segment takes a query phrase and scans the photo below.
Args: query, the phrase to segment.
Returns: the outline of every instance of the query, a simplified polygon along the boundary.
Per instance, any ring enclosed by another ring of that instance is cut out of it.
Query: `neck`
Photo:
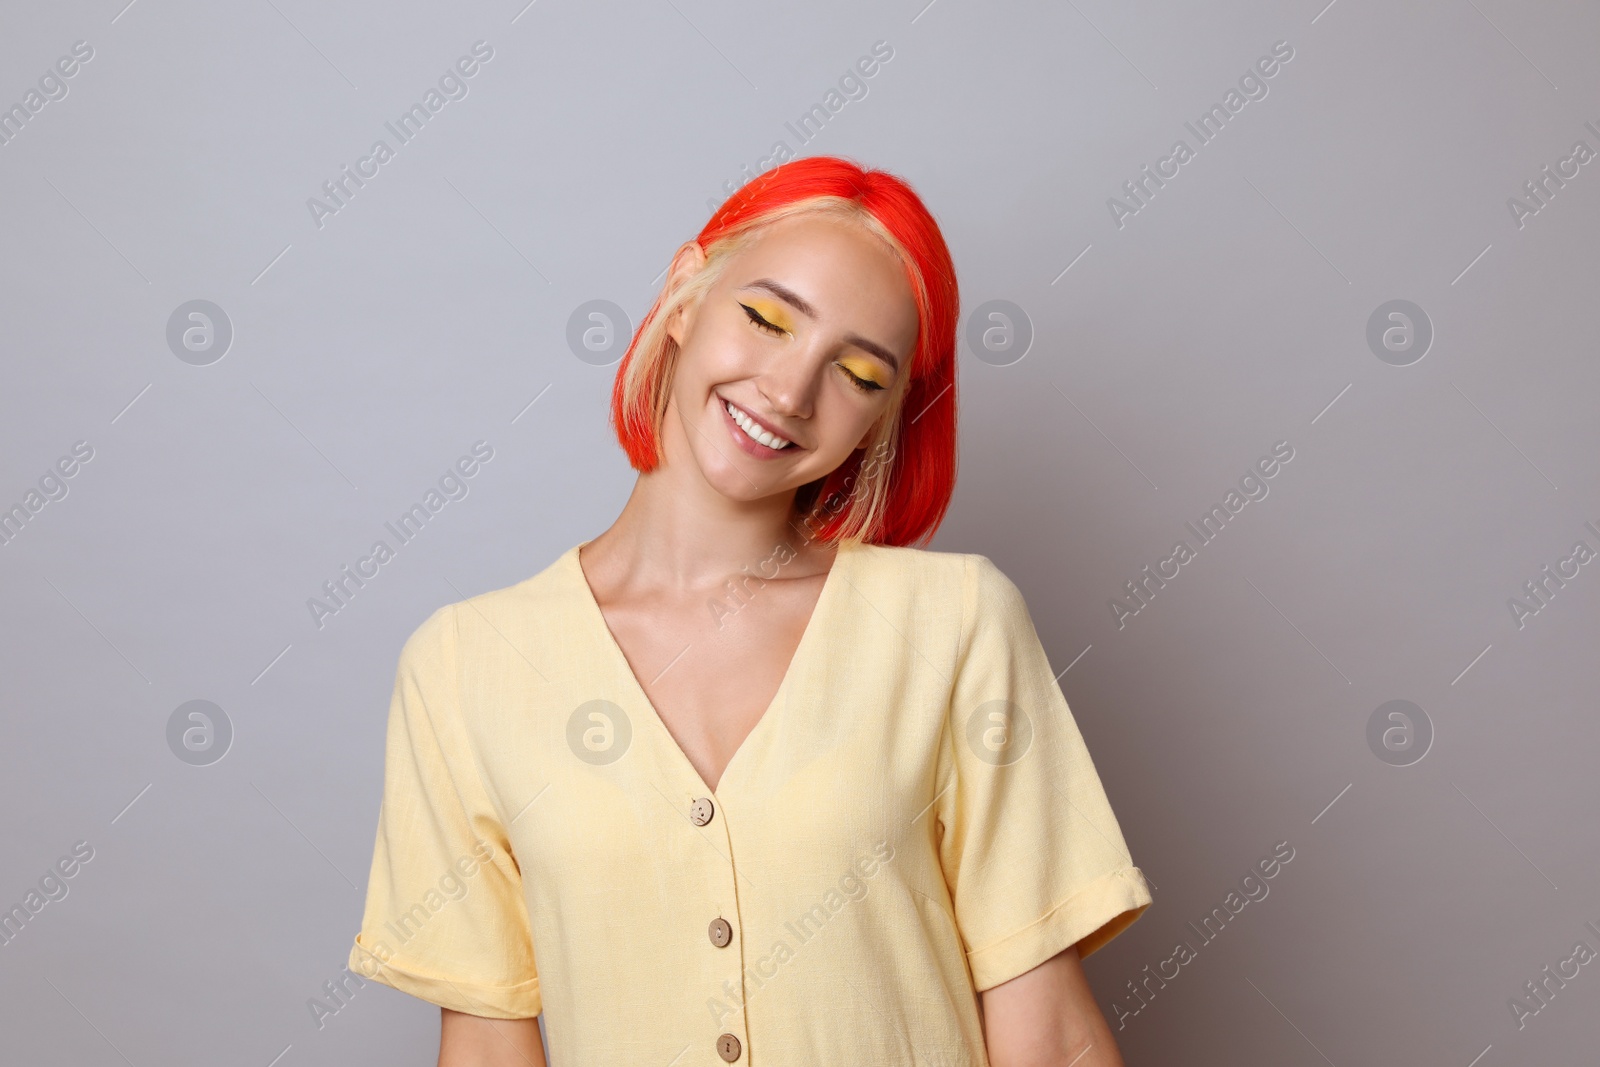
[[[617,520],[584,550],[585,560],[596,559],[601,567],[623,570],[643,584],[687,590],[719,586],[731,575],[776,560],[787,577],[799,577],[827,570],[834,552],[831,546],[812,540],[794,513],[795,490],[747,501],[733,500],[704,484],[687,485],[664,463],[655,470],[640,475]]]

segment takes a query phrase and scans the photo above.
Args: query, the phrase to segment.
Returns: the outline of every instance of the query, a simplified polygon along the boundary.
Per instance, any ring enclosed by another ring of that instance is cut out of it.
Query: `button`
[[[732,929],[730,924],[720,917],[713,920],[709,925],[708,931],[711,942],[718,947],[726,947],[732,940]]]
[[[718,1037],[717,1046],[718,1053],[725,1062],[733,1062],[739,1058],[741,1050],[741,1045],[738,1037],[730,1033],[725,1033]]]
[[[713,816],[714,808],[710,798],[702,797],[695,799],[690,808],[690,818],[696,825],[703,826],[710,822]]]

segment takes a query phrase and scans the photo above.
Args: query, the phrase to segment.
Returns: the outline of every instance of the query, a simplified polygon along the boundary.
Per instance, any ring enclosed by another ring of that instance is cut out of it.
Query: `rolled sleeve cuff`
[[[1081,959],[1090,956],[1137,920],[1153,901],[1141,870],[1131,865],[1100,876],[1028,926],[967,954],[975,988],[979,993],[1025,973],[1073,945],[1077,945]]]
[[[496,986],[451,978],[427,972],[403,961],[378,959],[358,934],[349,956],[348,967],[357,976],[375,981],[441,1007],[476,1016],[503,1019],[533,1018],[542,1012],[542,999],[537,976],[512,986]]]

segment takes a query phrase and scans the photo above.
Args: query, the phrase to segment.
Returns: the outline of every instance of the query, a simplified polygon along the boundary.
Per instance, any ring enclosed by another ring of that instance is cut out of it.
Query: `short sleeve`
[[[1023,974],[1074,944],[1086,958],[1131,925],[1152,902],[1148,886],[1132,859],[1088,751],[1052,671],[1020,591],[996,565],[981,555],[965,556],[962,634],[955,664],[935,806],[940,829],[940,859],[976,988],[980,992]]]
[[[487,1018],[526,1018],[538,1015],[542,1007],[529,921],[519,873],[502,820],[484,786],[459,713],[455,605],[440,608],[409,637],[401,652],[388,717],[383,794],[362,923],[348,960],[351,971],[445,1008]]]

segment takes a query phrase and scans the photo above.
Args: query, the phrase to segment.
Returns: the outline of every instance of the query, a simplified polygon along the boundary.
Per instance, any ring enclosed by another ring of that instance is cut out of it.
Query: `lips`
[[[731,435],[742,450],[759,458],[770,458],[801,450],[800,446],[777,432],[767,423],[720,395],[714,394],[720,405]]]

